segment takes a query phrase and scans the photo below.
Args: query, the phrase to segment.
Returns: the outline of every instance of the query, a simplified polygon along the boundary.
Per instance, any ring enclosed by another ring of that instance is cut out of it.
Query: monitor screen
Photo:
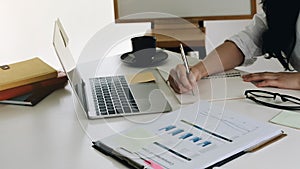
[[[180,18],[190,19],[207,20],[235,19],[251,19],[256,12],[256,0],[114,0],[114,6],[115,18],[116,22],[131,22],[148,21],[152,21],[161,19]]]

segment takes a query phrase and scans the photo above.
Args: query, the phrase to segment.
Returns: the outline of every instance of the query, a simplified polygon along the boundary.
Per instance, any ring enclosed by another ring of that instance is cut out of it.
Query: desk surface
[[[37,169],[70,168],[74,169],[91,168],[125,168],[123,165],[100,153],[92,148],[92,140],[99,139],[132,126],[137,121],[146,121],[155,118],[157,114],[94,120],[87,120],[85,114],[79,111],[78,106],[72,96],[72,92],[69,85],[65,89],[57,90],[34,107],[30,107],[7,105],[0,105],[0,131],[1,135],[0,144],[0,160],[1,168],[11,169],[26,168]],[[283,127],[282,128],[288,136],[256,152],[247,154],[224,165],[225,168],[298,168],[299,164],[298,155],[300,148],[298,140],[300,140],[299,130]],[[279,110],[260,106],[246,100],[243,99],[239,100],[232,100],[213,102],[217,105],[223,105],[227,108],[256,120],[266,122],[281,111]]]

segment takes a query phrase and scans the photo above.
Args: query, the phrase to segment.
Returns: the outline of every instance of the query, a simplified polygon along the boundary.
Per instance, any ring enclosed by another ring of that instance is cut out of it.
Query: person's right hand
[[[170,74],[168,78],[170,85],[174,90],[177,93],[184,93],[190,91],[196,86],[197,86],[197,82],[196,84],[198,74],[195,67],[190,69],[191,70],[189,74],[187,75],[185,67],[183,64],[179,64],[173,69],[171,69]]]

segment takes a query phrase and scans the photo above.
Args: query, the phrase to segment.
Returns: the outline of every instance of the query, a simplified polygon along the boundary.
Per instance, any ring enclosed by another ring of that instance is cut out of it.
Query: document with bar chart
[[[276,126],[266,123],[261,123],[239,115],[239,112],[232,112],[223,108],[213,105],[209,102],[198,102],[189,106],[173,112],[164,115],[152,123],[143,125],[141,124],[134,127],[100,140],[99,141],[123,155],[148,168],[183,169],[205,168],[218,165],[230,160],[274,139],[282,135],[283,131]]]

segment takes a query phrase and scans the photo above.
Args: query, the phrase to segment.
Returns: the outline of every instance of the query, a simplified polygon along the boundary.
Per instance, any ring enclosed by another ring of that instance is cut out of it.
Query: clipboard
[[[240,156],[266,146],[277,140],[285,135],[283,131],[278,126],[274,126],[267,123],[261,123],[225,109],[224,114],[220,114],[222,107],[216,107],[210,109],[210,102],[198,102],[179,110],[165,114],[158,120],[148,125],[137,125],[125,130],[120,133],[98,140],[103,144],[113,150],[116,150],[121,147],[125,148],[131,152],[141,154],[144,158],[155,162],[164,168],[170,168],[175,169],[183,168],[187,169],[202,168],[211,168],[222,165]]]

